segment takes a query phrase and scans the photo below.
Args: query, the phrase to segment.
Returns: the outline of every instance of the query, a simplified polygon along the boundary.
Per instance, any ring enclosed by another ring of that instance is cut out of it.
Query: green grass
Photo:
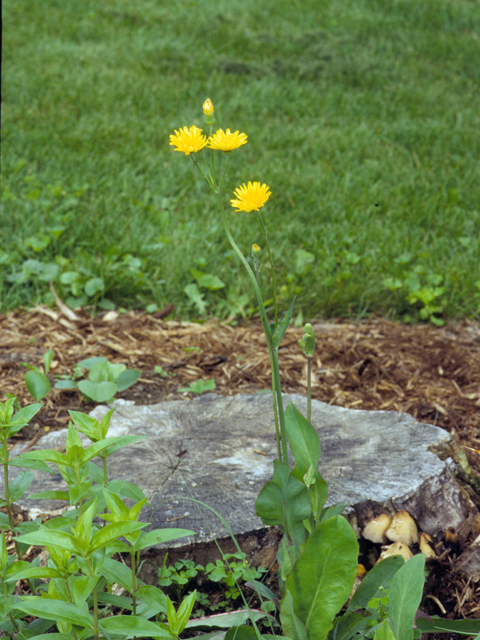
[[[193,123],[203,128],[202,102],[209,96],[216,106],[217,125],[248,133],[249,143],[231,154],[225,188],[226,207],[235,187],[248,180],[265,182],[273,193],[263,212],[275,259],[283,308],[295,294],[304,317],[361,317],[370,314],[436,321],[480,314],[480,105],[480,0],[222,0],[142,0],[86,0],[80,4],[71,0],[5,0],[3,5],[2,210],[0,265],[1,310],[51,301],[48,279],[67,302],[138,308],[175,302],[180,318],[237,313],[239,298],[248,314],[254,309],[251,286],[225,239],[217,204],[190,160],[167,144],[173,130]],[[232,232],[248,255],[253,241],[262,244],[260,230],[252,214],[231,214]],[[184,288],[197,282],[189,269],[217,275],[226,286],[218,290],[200,289],[203,300],[185,294]],[[265,294],[269,295],[269,277],[265,270]]]

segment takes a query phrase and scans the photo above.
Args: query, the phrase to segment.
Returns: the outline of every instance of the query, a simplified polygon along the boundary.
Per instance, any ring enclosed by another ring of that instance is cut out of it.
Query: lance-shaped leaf
[[[109,455],[118,449],[134,442],[145,438],[145,436],[119,436],[110,438],[106,438],[98,442],[95,442],[86,449],[85,454],[84,463],[96,456],[102,451],[108,449],[108,453]]]
[[[292,572],[285,584],[285,589],[292,594],[295,613],[305,625],[309,640],[325,640],[333,624],[335,617],[347,600],[351,592],[356,574],[358,558],[358,543],[351,527],[343,517],[336,516],[318,527],[307,541],[304,552],[298,559]]]
[[[143,534],[137,541],[134,546],[135,552],[145,548],[171,541],[172,540],[184,537],[197,535],[194,531],[182,529],[170,528],[165,529],[156,529]]]
[[[356,590],[350,601],[349,605],[347,609],[347,613],[360,609],[366,609],[371,599],[375,597],[380,587],[386,589],[390,588],[390,584],[393,577],[396,573],[405,563],[403,557],[399,555],[395,555],[387,558],[378,563],[369,571]]]
[[[22,601],[15,604],[13,608],[27,614],[41,618],[73,624],[88,628],[93,630],[93,618],[81,608],[76,605],[60,600],[30,596],[22,597]]]
[[[304,475],[308,473],[310,466],[317,470],[321,452],[319,436],[314,428],[296,408],[291,401],[285,411],[285,425],[287,433],[289,445],[295,460],[295,467],[291,475],[302,481]]]
[[[13,427],[20,426],[20,428],[28,424],[35,414],[40,410],[44,403],[34,403],[36,404],[29,405],[19,410],[8,423]]]
[[[295,301],[296,298],[294,298],[287,312],[284,313],[278,325],[274,331],[272,338],[272,344],[273,348],[278,348],[289,324],[293,313]]]
[[[130,615],[129,616],[117,615],[118,616],[109,617],[102,620],[98,625],[106,632],[110,632],[122,636],[131,636],[151,638],[167,638],[171,640],[172,636],[167,630],[163,629],[157,624],[139,617]]]
[[[33,481],[34,477],[34,473],[31,471],[21,471],[16,478],[9,483],[10,501],[12,503],[17,501],[24,495],[25,491],[29,488]]]
[[[105,526],[92,537],[90,548],[92,552],[108,544],[119,537],[127,535],[148,526],[148,523],[136,522],[117,522]]]
[[[425,560],[425,554],[418,554],[406,562],[395,574],[392,580],[389,602],[390,624],[396,640],[413,640],[413,627],[415,623],[415,615],[421,602],[425,580],[424,572]]]
[[[16,538],[17,541],[25,544],[37,546],[48,546],[59,547],[67,550],[74,554],[78,554],[82,555],[87,551],[88,547],[85,542],[77,539],[72,535],[66,532],[47,529],[43,527],[34,532],[25,534]]]

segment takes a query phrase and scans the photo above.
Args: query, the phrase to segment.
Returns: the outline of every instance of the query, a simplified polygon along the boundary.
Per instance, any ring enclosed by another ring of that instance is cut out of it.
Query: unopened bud
[[[315,346],[315,337],[311,323],[307,323],[304,327],[304,335],[302,339],[298,341],[300,347],[302,351],[307,357],[312,358]]]
[[[213,104],[210,98],[207,98],[203,105],[203,110],[207,124],[213,124],[215,121]]]

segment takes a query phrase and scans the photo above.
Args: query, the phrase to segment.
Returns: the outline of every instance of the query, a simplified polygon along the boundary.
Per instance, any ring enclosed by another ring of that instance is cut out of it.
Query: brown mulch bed
[[[55,353],[50,373],[55,376],[70,374],[76,362],[97,355],[142,371],[139,382],[121,394],[122,398],[143,404],[190,397],[178,390],[201,378],[216,380],[215,392],[225,395],[254,392],[271,388],[268,356],[261,326],[255,323],[233,327],[213,322],[206,324],[167,322],[158,314],[108,312],[95,319],[79,311],[75,320],[51,309],[39,307],[26,312],[16,311],[0,315],[0,382],[2,394],[13,393],[22,406],[33,402],[25,386],[23,361],[41,368],[43,355],[49,347]],[[374,319],[360,324],[314,323],[316,338],[312,394],[315,399],[348,408],[407,412],[419,420],[446,429],[463,448],[471,466],[480,478],[480,456],[470,449],[480,449],[480,322],[468,321],[443,327],[402,325],[381,319]],[[52,388],[41,411],[19,437],[30,440],[36,439],[47,429],[63,428],[69,420],[68,409],[89,412],[94,405],[85,403],[78,392],[60,391]],[[435,593],[450,614],[456,617],[480,617],[480,585],[459,578],[446,567]],[[283,392],[306,394],[306,360],[297,346],[304,330],[289,327],[279,351]],[[169,375],[163,377],[154,372],[154,366],[161,366]]]

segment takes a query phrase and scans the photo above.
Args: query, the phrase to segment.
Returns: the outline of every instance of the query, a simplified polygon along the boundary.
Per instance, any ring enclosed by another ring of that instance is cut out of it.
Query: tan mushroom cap
[[[401,510],[395,515],[390,526],[387,530],[385,534],[388,539],[393,542],[402,541],[408,546],[418,543],[418,532],[416,524],[414,520],[406,510]]]
[[[403,541],[397,541],[391,545],[384,547],[382,552],[377,562],[377,563],[386,558],[392,556],[396,555],[400,555],[404,558],[405,562],[414,556],[409,548]]]
[[[375,543],[385,544],[386,540],[385,533],[390,526],[392,519],[386,514],[381,514],[367,523],[364,528],[362,534],[365,539]]]
[[[425,532],[421,532],[419,538],[419,546],[420,550],[426,557],[426,559],[434,559],[437,557],[435,552],[432,546],[434,541],[431,535]]]

